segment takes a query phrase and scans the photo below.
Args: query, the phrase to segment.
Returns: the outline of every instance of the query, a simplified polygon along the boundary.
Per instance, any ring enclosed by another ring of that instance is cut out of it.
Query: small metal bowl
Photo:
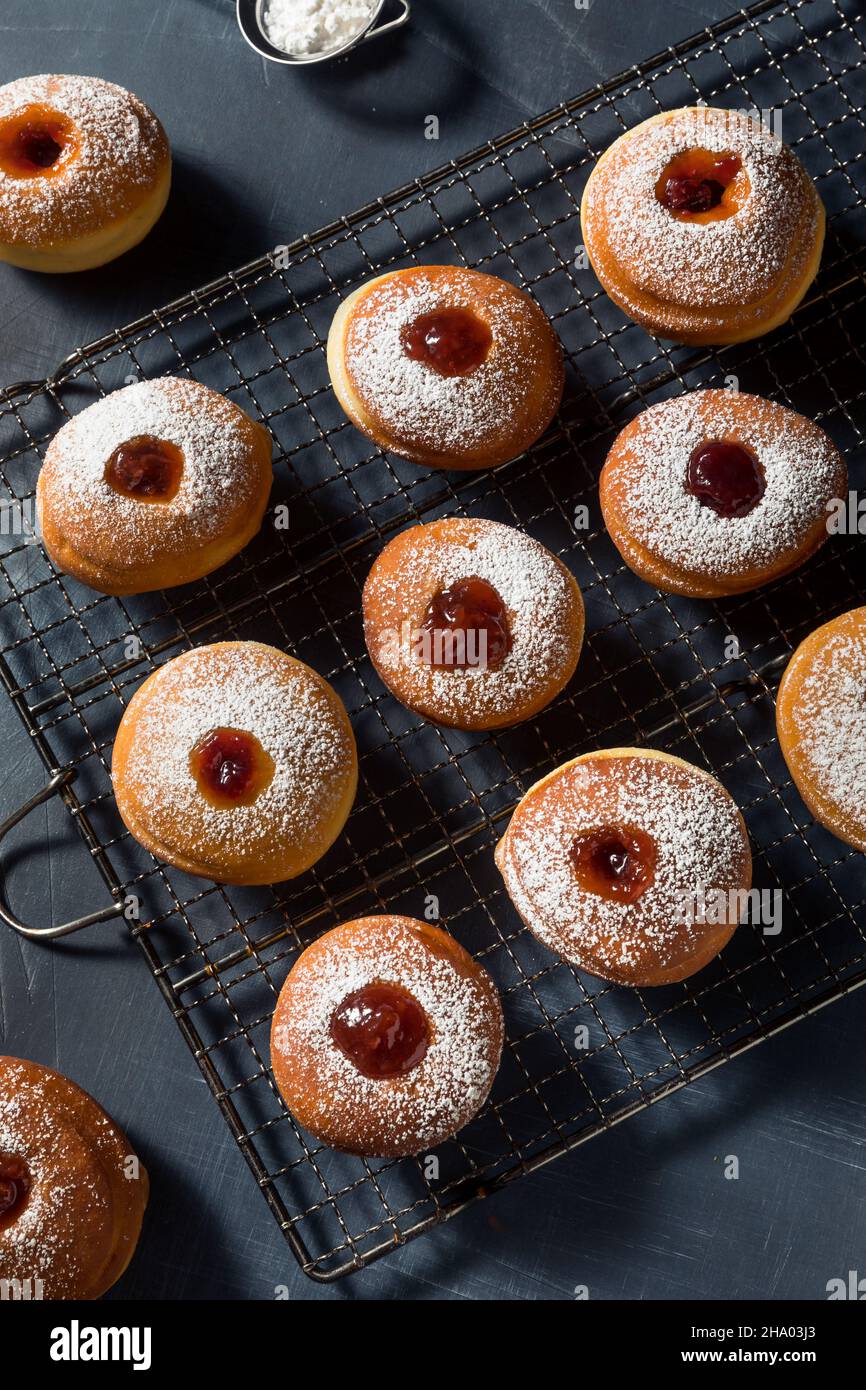
[[[340,47],[326,52],[303,55],[290,54],[274,46],[266,36],[261,16],[267,0],[237,0],[236,7],[237,22],[246,41],[259,55],[271,61],[286,65],[304,66],[328,61],[343,56],[364,42],[381,36],[402,27],[410,17],[410,0],[396,0],[402,10],[395,18],[377,27],[377,22],[383,9],[390,0],[379,0],[366,27]]]

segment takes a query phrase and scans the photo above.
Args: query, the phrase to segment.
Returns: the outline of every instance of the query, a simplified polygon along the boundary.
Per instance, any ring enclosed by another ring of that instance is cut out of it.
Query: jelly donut
[[[503,1019],[498,993],[489,975],[450,935],[435,925],[401,916],[374,916],[348,922],[330,931],[310,945],[296,961],[280,993],[271,1029],[271,1056],[275,1080],[294,1119],[325,1144],[348,1153],[380,1157],[401,1157],[431,1150],[470,1122],[485,1102],[498,1069],[503,1041]]]
[[[560,767],[533,786],[518,805],[494,855],[508,893],[522,920],[546,946],[588,973],[616,983],[640,987],[658,986],[684,980],[705,966],[724,947],[736,929],[751,882],[751,854],[745,824],[731,797],[711,775],[674,756],[651,750],[623,748],[586,754]]]
[[[235,556],[260,529],[272,482],[271,443],[268,431],[222,395],[194,381],[167,377],[119,389],[82,411],[64,425],[49,445],[36,487],[37,514],[43,544],[57,568],[104,594],[125,595],[172,587],[203,577]]]
[[[470,730],[511,726],[539,712],[558,695],[573,675],[581,650],[584,628],[584,608],[578,584],[564,565],[540,543],[513,527],[478,518],[447,518],[405,530],[389,542],[372,567],[363,590],[364,630],[370,657],[381,679],[402,703],[434,723]]]
[[[136,1247],[148,1198],[148,1176],[122,1131],[93,1099],[65,1076],[33,1062],[0,1056],[0,1284],[20,1287],[22,1293],[10,1295],[38,1300],[92,1300],[100,1297],[123,1275]]]
[[[171,178],[171,152],[165,133],[155,114],[135,96],[115,84],[89,76],[41,75],[23,78],[0,87],[0,259],[26,269],[47,272],[81,271],[105,264],[140,243],[162,214],[168,197]]]
[[[264,643],[231,641],[187,651],[156,670],[134,694],[120,722],[113,749],[112,776],[119,813],[130,832],[149,852],[189,873],[232,884],[267,884],[295,877],[317,862],[341,832],[355,798],[358,772],[355,742],[346,710],[332,687],[307,665]]]
[[[396,271],[373,279],[355,290],[341,305],[330,328],[327,351],[331,381],[339,402],[353,423],[379,447],[427,467],[459,470],[492,468],[517,457],[543,434],[560,405],[564,381],[562,349],[546,316],[530,296],[500,278],[453,266],[429,266]]]
[[[689,345],[739,343],[771,331],[789,318],[817,274],[826,226],[823,206],[811,180],[791,150],[756,117],[711,107],[687,107],[655,115],[617,139],[595,166],[582,197],[581,222],[587,255],[604,289],[623,311],[653,334]]]
[[[810,812],[820,824],[851,846],[866,853],[866,730],[863,713],[866,702],[866,608],[862,607],[843,614],[810,634],[795,651],[783,675],[777,698],[777,730],[780,748],[794,783]]]
[[[600,477],[600,502],[608,533],[628,566],[646,582],[667,592],[705,598],[737,594],[768,583],[802,565],[828,537],[828,504],[847,495],[847,468],[836,446],[817,425],[793,411],[761,397],[710,388],[668,399],[648,408],[623,429],[610,450]]]

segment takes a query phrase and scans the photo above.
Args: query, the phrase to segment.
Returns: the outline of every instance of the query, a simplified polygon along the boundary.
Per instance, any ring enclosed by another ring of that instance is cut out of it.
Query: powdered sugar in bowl
[[[410,13],[409,0],[237,0],[236,9],[238,24],[245,39],[259,55],[271,61],[289,65],[306,65],[322,62],[344,55],[361,43],[399,28],[408,20]],[[385,8],[399,11],[380,25],[379,20]]]

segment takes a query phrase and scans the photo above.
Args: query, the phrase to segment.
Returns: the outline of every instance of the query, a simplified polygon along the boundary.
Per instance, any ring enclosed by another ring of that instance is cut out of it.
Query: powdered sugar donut
[[[33,1062],[0,1056],[0,1282],[17,1281],[31,1299],[97,1299],[121,1277],[135,1251],[148,1198],[148,1177],[122,1131],[90,1096],[65,1077]]]
[[[582,969],[609,981],[634,986],[655,986],[680,981],[704,967],[725,945],[737,927],[743,895],[751,886],[751,856],[745,824],[731,797],[711,775],[671,755],[644,749],[612,749],[580,756],[539,781],[521,800],[495,853],[508,893],[523,921],[545,945]]]
[[[326,1144],[343,1151],[370,1156],[399,1157],[430,1150],[470,1122],[486,1100],[499,1066],[503,1040],[503,1019],[498,993],[487,972],[450,936],[437,926],[398,915],[358,919],[333,929],[309,946],[295,963],[281,991],[272,1024],[271,1054],[275,1080],[295,1119]]]
[[[163,378],[117,390],[72,418],[50,443],[37,484],[37,513],[44,546],[58,568],[105,594],[123,595],[180,585],[208,574],[236,555],[259,530],[272,484],[271,443],[268,431],[226,398],[195,381]]]
[[[689,344],[737,343],[767,333],[788,319],[817,274],[824,240],[825,214],[814,185],[790,149],[756,117],[717,108],[689,107],[655,115],[619,138],[600,159],[588,181],[582,202],[581,219],[587,254],[604,289],[628,315],[656,335]]]
[[[741,593],[774,580],[805,562],[827,538],[829,502],[847,496],[847,468],[836,446],[818,426],[790,409],[756,396],[713,389],[696,391],[655,404],[638,416],[619,434],[606,460],[600,479],[600,500],[606,527],[627,565],[645,581],[665,591],[705,598]]]
[[[154,672],[134,694],[119,725],[113,749],[112,775],[119,813],[132,835],[152,853],[190,873],[233,884],[266,884],[298,876],[320,859],[342,830],[355,798],[358,772],[355,742],[345,708],[332,687],[312,669],[275,648],[254,642],[226,642],[187,651]]]
[[[54,272],[78,271],[102,265],[135,246],[150,230],[165,208],[171,180],[171,154],[166,134],[153,112],[136,97],[119,86],[90,76],[41,75],[23,78],[0,87],[0,258],[25,269]]]
[[[845,842],[866,853],[866,728],[864,724],[864,702],[866,698],[866,607],[847,612],[820,627],[800,644],[787,666],[778,691],[777,726],[779,744],[794,783],[815,819]]]
[[[363,590],[364,629],[369,653],[380,677],[402,703],[436,723],[466,729],[507,727],[533,716],[553,700],[570,680],[579,659],[584,629],[584,608],[578,584],[563,564],[541,544],[517,529],[479,518],[448,518],[405,530],[388,543],[372,567]]]
[[[391,272],[365,283],[345,300],[335,316],[328,338],[328,363],[334,391],[351,421],[378,445],[424,466],[454,469],[482,469],[502,464],[523,452],[546,430],[561,401],[564,378],[562,349],[546,315],[528,295],[500,278],[453,266],[429,266]]]

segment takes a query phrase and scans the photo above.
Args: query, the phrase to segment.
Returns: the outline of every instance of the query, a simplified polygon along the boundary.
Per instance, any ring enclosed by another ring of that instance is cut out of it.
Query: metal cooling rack
[[[0,563],[0,676],[52,778],[40,799],[61,794],[110,890],[111,904],[84,922],[122,915],[127,893],[140,898],[148,925],[131,929],[273,1213],[306,1273],[332,1280],[375,1259],[484,1195],[566,1151],[866,981],[866,878],[862,859],[813,824],[791,785],[775,741],[772,685],[793,645],[821,621],[863,601],[862,541],[837,537],[803,570],[760,594],[714,604],[655,594],[623,568],[599,521],[596,477],[615,432],[641,408],[668,395],[737,377],[743,388],[780,399],[820,421],[847,452],[856,486],[864,457],[864,231],[866,47],[855,0],[795,4],[761,3],[293,246],[286,269],[270,255],[74,353],[48,382],[16,384],[0,396],[4,499],[30,505],[40,454],[62,419],[132,377],[187,371],[268,422],[277,447],[274,504],[289,504],[290,530],[268,527],[230,567],[178,592],[121,600],[101,597],[54,572],[39,546],[4,535]],[[756,885],[785,890],[785,930],[776,938],[745,925],[716,962],[688,983],[644,993],[609,987],[558,962],[520,925],[499,884],[491,851],[518,797],[542,773],[584,750],[649,743],[714,770],[744,809],[755,850]],[[313,872],[270,890],[241,890],[204,883],[155,862],[122,830],[107,774],[113,734],[124,705],[150,670],[192,644],[226,637],[264,640],[290,650],[332,680],[351,712],[361,752],[362,790],[344,836]],[[781,109],[784,135],[816,179],[830,216],[827,248],[816,289],[785,328],[758,343],[712,352],[662,346],[625,321],[577,260],[580,191],[595,160],[618,134],[654,112],[700,99],[727,106]],[[276,995],[297,953],[318,933],[349,917],[386,910],[422,916],[435,897],[446,925],[491,971],[503,995],[509,1039],[493,1095],[481,1117],[437,1152],[438,1176],[420,1161],[366,1162],[332,1153],[298,1130],[276,1092],[268,1068],[267,1032]],[[369,275],[416,261],[468,263],[527,286],[554,320],[569,359],[566,399],[556,427],[526,456],[490,475],[431,475],[376,451],[345,420],[329,388],[323,342],[339,299]],[[588,639],[576,678],[564,696],[530,724],[490,737],[436,729],[412,716],[382,689],[363,649],[359,589],[381,544],[405,523],[458,511],[521,525],[566,560],[586,596]],[[588,507],[590,531],[575,531],[576,507]],[[741,656],[728,659],[729,635],[738,636]]]

